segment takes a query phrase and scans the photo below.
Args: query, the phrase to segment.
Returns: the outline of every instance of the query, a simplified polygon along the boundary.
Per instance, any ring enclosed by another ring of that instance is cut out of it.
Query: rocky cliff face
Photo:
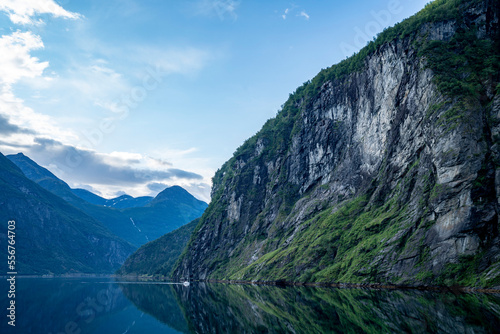
[[[324,71],[293,94],[275,119],[269,121],[257,135],[245,142],[215,176],[211,204],[202,218],[175,273],[178,278],[202,279],[315,281],[332,282],[385,282],[405,284],[428,284],[500,285],[500,243],[498,239],[500,179],[499,159],[500,119],[498,28],[498,1],[449,1],[435,1],[414,17],[385,32],[373,43],[352,58]]]

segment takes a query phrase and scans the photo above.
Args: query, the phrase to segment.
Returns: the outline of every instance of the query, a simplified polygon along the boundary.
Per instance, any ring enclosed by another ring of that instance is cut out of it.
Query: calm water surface
[[[16,301],[16,328],[7,325],[7,285],[4,278],[0,286],[2,293],[0,299],[3,311],[1,316],[0,333],[34,333],[39,334],[82,333],[128,334],[139,333],[334,333],[500,333],[500,295],[462,294],[410,291],[388,291],[300,287],[281,287],[211,284],[194,283],[189,286],[155,283],[118,282],[113,279],[93,278],[47,279],[17,277]]]

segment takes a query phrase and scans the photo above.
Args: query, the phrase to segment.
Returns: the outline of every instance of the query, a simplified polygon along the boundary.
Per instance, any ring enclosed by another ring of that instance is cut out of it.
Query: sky
[[[325,68],[331,66],[359,50],[378,33],[421,10],[429,0],[302,0],[298,1],[224,0],[2,0],[0,4],[0,152],[5,155],[22,152],[75,188],[83,188],[107,198],[128,194],[134,196],[154,196],[168,186],[180,185],[198,198],[209,202],[212,176],[244,141],[256,133],[268,119],[274,117],[291,92]]]

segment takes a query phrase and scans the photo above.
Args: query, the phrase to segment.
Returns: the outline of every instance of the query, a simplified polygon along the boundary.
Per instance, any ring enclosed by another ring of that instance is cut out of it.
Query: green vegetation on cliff
[[[199,218],[173,231],[168,233],[161,237],[142,246],[129,257],[117,272],[120,275],[138,275],[170,277],[170,273],[179,256],[188,242],[192,232],[199,222]]]
[[[290,131],[296,124],[296,116],[300,111],[300,107],[315,99],[325,83],[342,79],[355,72],[359,72],[366,67],[367,58],[375,54],[380,47],[389,42],[411,37],[419,50],[419,56],[424,57],[429,68],[433,70],[438,87],[441,92],[452,97],[478,97],[484,94],[484,81],[498,78],[500,67],[500,56],[498,52],[500,40],[478,39],[476,35],[478,27],[465,27],[463,12],[466,8],[482,2],[482,0],[467,1],[461,0],[435,0],[426,5],[423,10],[393,27],[387,28],[365,47],[350,57],[328,68],[321,70],[313,79],[306,82],[293,93],[285,103],[276,118],[270,119],[256,135],[248,140],[235,152],[234,157],[240,156],[248,153],[248,149],[255,144],[257,138],[264,134],[272,134],[275,139],[273,148],[287,139],[291,140]],[[421,30],[424,25],[437,22],[445,22],[455,20],[459,28],[450,41],[430,40],[424,39],[428,31]]]
[[[498,2],[487,0],[435,0],[416,15],[383,32],[357,54],[321,72],[292,93],[276,117],[268,121],[256,135],[245,142],[215,175],[212,202],[202,218],[176,268],[176,277],[239,280],[311,282],[382,283],[460,285],[490,287],[499,285],[500,265],[498,230],[498,188],[494,170],[498,165],[498,117],[492,111],[500,77]]]
[[[447,112],[446,117],[450,120],[464,120],[463,110],[478,102],[483,103],[488,102],[485,81],[491,83],[499,80],[500,62],[500,38],[493,39],[477,39],[478,27],[465,25],[463,14],[464,9],[482,2],[481,0],[468,1],[460,0],[435,0],[427,5],[417,14],[392,27],[386,29],[359,52],[335,65],[321,71],[311,80],[306,82],[293,93],[289,97],[275,118],[269,119],[257,134],[244,142],[236,151],[233,156],[215,175],[213,183],[222,184],[234,175],[235,163],[239,158],[251,155],[255,151],[258,139],[268,142],[263,153],[263,158],[286,152],[290,146],[293,135],[297,133],[300,126],[299,118],[302,111],[320,95],[322,85],[326,83],[343,79],[348,75],[365,69],[368,58],[374,55],[380,47],[389,42],[411,37],[420,57],[425,58],[426,66],[434,72],[434,79],[439,91],[450,99],[432,107],[433,113],[451,103],[456,106]],[[446,22],[455,19],[459,28],[450,41],[429,40],[425,37],[429,32],[421,29],[424,25],[437,22]],[[289,202],[294,203],[297,198],[293,197]],[[458,103],[452,100],[458,98]]]

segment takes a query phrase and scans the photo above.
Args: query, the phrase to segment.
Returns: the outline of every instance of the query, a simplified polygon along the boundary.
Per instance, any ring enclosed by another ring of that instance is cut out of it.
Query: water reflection
[[[135,305],[138,309],[151,315],[161,322],[174,329],[182,333],[190,333],[184,313],[178,303],[174,286],[182,288],[189,289],[180,285],[164,284],[142,283],[135,283],[131,282],[126,284],[122,283],[119,284],[123,292]]]
[[[74,334],[203,333],[500,333],[500,295],[440,293],[436,292],[347,289],[234,285],[193,283],[188,286],[149,282],[117,282],[109,278],[39,279],[19,278],[16,285],[16,328],[7,326],[7,318],[0,322],[0,333]],[[0,295],[0,302],[5,311],[8,301],[5,295]],[[8,291],[4,279],[0,284],[0,291]]]
[[[122,289],[113,279],[105,278],[24,278],[18,277],[16,283],[16,327],[7,325],[6,311],[1,312],[0,333],[4,334],[26,334],[30,333],[41,334],[100,334],[175,333],[179,332],[161,323],[153,317],[141,311],[123,295]],[[0,295],[0,304],[4,310],[8,306],[6,282],[3,278],[0,282],[0,290],[6,293]],[[138,294],[130,293],[134,300],[140,300]],[[180,310],[175,300],[171,298],[176,307]]]
[[[122,294],[120,288],[111,282],[99,284],[84,282],[80,279],[26,279],[18,278],[16,286],[16,328],[8,327],[3,320],[0,328],[2,333],[93,333],[98,328],[108,323],[115,316],[123,313],[127,306],[131,306],[129,301]]]
[[[286,287],[210,284],[192,284],[189,288],[176,285],[132,285],[122,286],[125,294],[138,308],[152,315],[161,321],[185,333],[498,333],[500,326],[500,295],[460,294],[438,292],[343,289],[300,287]],[[174,298],[180,304],[180,310],[175,307]],[[184,319],[180,314],[181,309]]]

